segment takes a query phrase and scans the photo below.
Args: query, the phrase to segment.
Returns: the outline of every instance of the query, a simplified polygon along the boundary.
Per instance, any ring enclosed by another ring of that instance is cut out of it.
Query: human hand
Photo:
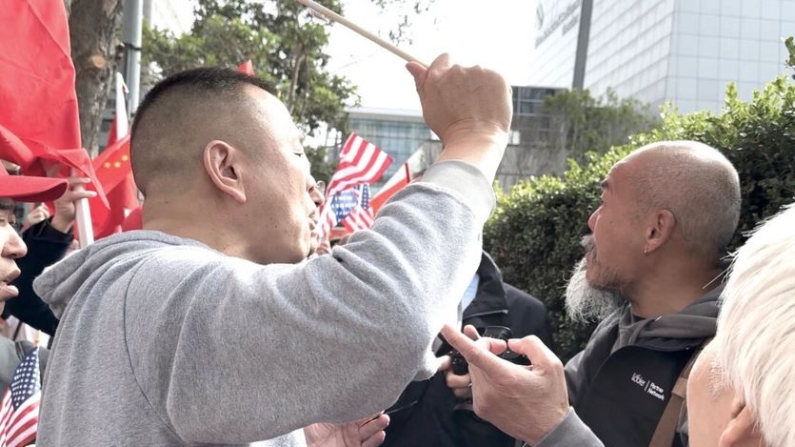
[[[37,224],[43,221],[48,219],[50,216],[49,211],[47,207],[43,205],[40,205],[35,208],[29,212],[25,219],[24,226],[26,228]]]
[[[92,181],[88,178],[76,177],[72,177],[68,179],[69,183],[69,188],[63,196],[54,202],[55,210],[55,215],[52,220],[51,225],[53,228],[63,233],[69,232],[76,217],[76,208],[75,201],[86,198],[86,199],[95,197],[97,193],[94,191],[88,191],[83,188]]]
[[[563,366],[560,360],[535,336],[506,341],[484,338],[474,341],[450,326],[446,326],[441,330],[444,337],[468,362],[472,384],[473,406],[476,415],[491,423],[507,434],[531,445],[536,444],[561,423],[569,411],[568,396]],[[512,351],[526,356],[533,365],[529,366],[517,365],[494,355],[504,352],[506,347]],[[471,338],[477,338],[477,332],[470,325],[464,330]]]
[[[423,116],[427,124],[443,140],[444,148],[437,160],[459,160],[475,166],[490,180],[494,178],[507,145],[512,113],[512,100],[510,87],[498,73],[475,66],[467,68],[450,64],[448,54],[442,54],[427,69],[419,64],[411,62],[406,66],[414,78],[423,108]]]
[[[317,423],[304,428],[307,443],[309,447],[376,447],[383,443],[386,435],[384,430],[389,425],[389,416],[382,413],[374,416],[367,417],[351,423],[339,424]]]
[[[468,373],[463,375],[458,375],[453,372],[451,366],[451,358],[448,354],[439,358],[439,367],[437,371],[445,373],[445,378],[447,386],[451,389],[456,397],[460,399],[468,399],[472,397],[470,388],[471,382],[470,376]]]
[[[458,140],[483,135],[491,136],[500,135],[507,137],[512,117],[512,103],[511,90],[502,76],[495,72],[478,66],[472,67],[462,67],[458,65],[451,65],[448,54],[442,54],[427,69],[416,62],[409,62],[406,67],[413,76],[422,105],[424,119],[429,126],[447,146]]]

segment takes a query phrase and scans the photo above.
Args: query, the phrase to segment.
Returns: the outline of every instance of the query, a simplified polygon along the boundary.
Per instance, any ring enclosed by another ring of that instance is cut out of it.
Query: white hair
[[[770,447],[795,447],[795,206],[789,206],[782,212],[759,227],[748,241],[736,254],[731,274],[722,296],[724,302],[718,321],[718,329],[714,343],[716,350],[716,361],[733,391],[741,397],[755,416],[760,432]]]
[[[568,317],[575,322],[585,323],[593,321],[600,321],[618,309],[623,302],[618,293],[610,290],[599,289],[588,283],[587,276],[587,262],[584,257],[576,265],[572,272],[572,276],[567,285],[565,296],[565,306]]]

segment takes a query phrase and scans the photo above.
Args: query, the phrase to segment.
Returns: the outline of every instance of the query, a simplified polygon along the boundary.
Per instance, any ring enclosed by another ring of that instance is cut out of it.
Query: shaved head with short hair
[[[275,90],[262,80],[232,70],[220,68],[198,68],[173,75],[158,83],[148,94],[138,109],[132,129],[131,142],[131,158],[134,177],[139,188],[146,196],[152,185],[162,184],[170,189],[192,179],[201,161],[200,154],[206,144],[213,140],[221,140],[246,147],[247,132],[257,125],[253,117],[256,106],[246,92],[246,88],[256,87],[272,94]]]
[[[318,204],[323,202],[322,195],[312,188],[315,184],[302,144],[302,135],[285,105],[272,93],[273,89],[261,80],[232,70],[217,68],[202,68],[175,74],[158,83],[149,93],[139,109],[131,136],[131,156],[134,179],[146,198],[142,210],[142,227],[202,242],[222,252],[258,263],[299,262],[314,252],[318,242],[312,237],[312,230],[317,221]]]
[[[674,216],[689,251],[696,256],[716,260],[723,255],[736,230],[740,216],[741,196],[739,177],[735,169],[728,159],[716,149],[705,144],[692,141],[668,141],[648,145],[629,155],[625,160],[634,162],[633,169],[629,174],[629,179],[633,183],[640,214],[656,209],[668,209]]]

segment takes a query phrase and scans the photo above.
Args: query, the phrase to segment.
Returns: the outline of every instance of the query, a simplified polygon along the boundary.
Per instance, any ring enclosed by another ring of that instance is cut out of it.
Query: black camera
[[[509,328],[501,326],[488,326],[483,329],[478,330],[481,336],[506,341],[512,337],[512,332]],[[451,369],[455,375],[464,375],[468,373],[468,364],[465,358],[456,350],[452,350],[449,354],[451,358]],[[515,360],[520,356],[507,349],[500,357],[513,362]]]
[[[453,408],[454,419],[459,423],[464,423],[471,418],[481,420],[474,413],[471,397],[463,399],[457,399],[457,402]],[[512,337],[512,332],[509,328],[501,326],[488,326],[484,328],[477,328],[481,337],[487,337],[506,341]],[[452,350],[449,354],[451,358],[451,369],[454,374],[459,375],[463,375],[468,373],[468,364],[465,358],[456,350]],[[516,364],[525,365],[531,364],[526,357],[506,349],[499,357]]]

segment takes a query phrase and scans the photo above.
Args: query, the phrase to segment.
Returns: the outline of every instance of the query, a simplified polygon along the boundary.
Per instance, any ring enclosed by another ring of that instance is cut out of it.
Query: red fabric
[[[409,164],[405,163],[390,179],[380,191],[369,201],[374,215],[377,215],[381,207],[395,194],[411,182],[411,174]]]
[[[255,73],[252,61],[248,60],[238,65],[237,70],[250,76],[255,76]]]
[[[96,197],[89,201],[96,239],[118,232],[128,213],[138,206],[137,189],[133,181],[130,158],[130,140],[129,135],[111,145],[93,161],[93,165],[99,185],[106,191],[109,208],[103,207]]]
[[[122,231],[122,228],[129,214],[139,206],[137,193],[139,193],[130,173],[114,188],[107,193],[108,200],[110,204],[110,209],[105,216],[98,216],[97,220],[94,226],[95,234],[95,238],[99,239]],[[98,214],[102,214],[105,208],[97,208]],[[103,221],[101,227],[97,224],[100,217]],[[93,220],[95,211],[92,207],[92,218]]]
[[[0,123],[15,133],[25,142],[34,141],[42,145],[54,148],[80,148],[81,144],[78,109],[75,88],[75,72],[70,55],[70,43],[68,23],[63,2],[47,0],[5,0],[0,11],[0,77],[3,81],[0,85]]]
[[[6,132],[14,133],[23,146],[0,137],[0,157],[20,165],[24,174],[44,176],[53,163],[64,166],[63,174],[68,175],[69,168],[75,168],[82,175],[93,178],[94,174],[88,154],[81,146],[79,119],[75,87],[75,71],[71,60],[68,24],[63,2],[47,0],[5,0],[0,11],[0,104],[0,123]],[[98,188],[102,204],[107,204],[102,189]]]
[[[121,230],[124,232],[142,229],[143,222],[142,221],[142,206],[139,206],[130,212],[127,217],[122,224]]]
[[[108,148],[114,145],[114,144],[117,140],[117,120],[115,116],[114,117],[111,124],[111,125],[108,136],[108,139],[106,144],[106,148]]]
[[[21,202],[44,202],[56,200],[64,194],[68,187],[67,181],[63,179],[43,177],[36,177],[20,175],[9,175],[4,166],[0,163],[0,198],[9,198]]]

